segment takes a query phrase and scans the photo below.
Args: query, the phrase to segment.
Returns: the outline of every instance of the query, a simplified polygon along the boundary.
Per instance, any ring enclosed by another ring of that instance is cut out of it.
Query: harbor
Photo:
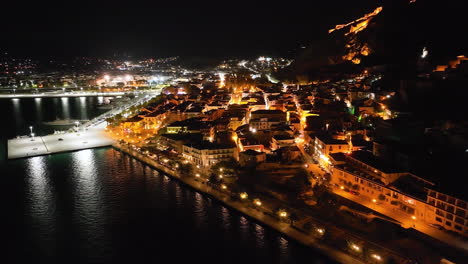
[[[91,148],[104,147],[112,145],[115,142],[104,133],[105,123],[102,123],[98,125],[81,131],[73,132],[65,132],[52,134],[44,136],[37,136],[33,137],[29,136],[18,137],[14,139],[9,139],[7,143],[8,155],[8,159],[13,159],[24,158],[57,153],[73,151]]]

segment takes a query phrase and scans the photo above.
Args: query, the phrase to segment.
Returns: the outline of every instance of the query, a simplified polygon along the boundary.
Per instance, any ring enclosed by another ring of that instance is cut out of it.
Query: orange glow
[[[353,61],[352,62],[355,64],[360,64],[361,60],[360,58],[355,58],[351,60]]]
[[[331,33],[335,31],[335,30],[339,30],[346,27],[351,26],[351,27],[350,31],[345,35],[352,33],[356,33],[355,34],[365,29],[372,18],[380,13],[383,9],[383,7],[377,7],[373,12],[366,14],[362,17],[355,20],[346,24],[340,24],[335,26],[335,28],[329,30],[329,33]]]
[[[368,19],[366,20],[361,22],[355,25],[350,27],[350,31],[349,32],[344,35],[347,35],[352,33],[356,34],[361,31],[365,29],[368,25],[370,21],[370,19]]]
[[[368,56],[369,55],[371,51],[367,44],[366,44],[361,48],[360,53],[360,54],[364,56]]]

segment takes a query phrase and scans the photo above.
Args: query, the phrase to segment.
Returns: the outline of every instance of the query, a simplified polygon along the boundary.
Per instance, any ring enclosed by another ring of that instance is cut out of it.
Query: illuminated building
[[[226,160],[230,158],[238,159],[238,154],[236,146],[223,145],[206,141],[202,141],[200,142],[195,142],[185,143],[182,148],[183,150],[183,158],[187,159],[197,165],[204,167],[208,167],[213,165],[221,161]]]
[[[349,155],[345,155],[345,160],[334,166],[330,184],[338,188],[347,191],[352,191],[360,197],[364,198],[357,201],[363,201],[361,204],[372,209],[372,203],[364,201],[372,201],[381,207],[390,209],[388,216],[401,222],[404,226],[409,227],[413,226],[415,220],[429,224],[439,225],[448,230],[451,230],[464,236],[468,236],[468,203],[463,200],[439,191],[437,185],[408,172],[397,169],[387,163],[382,159],[366,151],[356,151]],[[394,212],[400,216],[395,218]]]

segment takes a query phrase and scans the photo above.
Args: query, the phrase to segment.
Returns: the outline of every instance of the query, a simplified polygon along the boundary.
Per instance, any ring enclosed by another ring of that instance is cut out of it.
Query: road
[[[468,243],[459,238],[448,233],[430,226],[426,223],[417,219],[413,219],[408,214],[382,206],[377,203],[375,203],[369,198],[362,195],[357,196],[338,188],[332,188],[331,190],[336,194],[346,198],[352,201],[365,206],[372,210],[373,210],[389,217],[401,222],[403,228],[412,228],[418,231],[456,248],[460,249],[468,253]],[[314,163],[312,157],[305,152],[304,147],[304,143],[300,142],[297,144],[304,158],[308,165],[308,170],[316,176],[324,175],[325,173],[318,165]],[[320,183],[320,177],[318,177],[318,183]]]
[[[115,147],[148,164],[161,170],[171,176],[178,179],[197,190],[210,195],[227,205],[253,218],[266,225],[271,227],[292,238],[304,244],[318,249],[324,252],[329,256],[341,263],[365,263],[349,254],[323,243],[316,236],[299,231],[288,223],[279,220],[271,214],[276,203],[266,202],[266,198],[262,198],[262,204],[259,206],[255,206],[251,203],[251,199],[232,199],[229,190],[220,190],[209,184],[206,178],[200,177],[181,177],[173,168],[166,165],[164,163],[151,158],[147,155],[138,150],[121,144],[114,144]]]
[[[401,222],[404,228],[412,228],[447,244],[453,247],[463,250],[468,254],[468,243],[442,230],[439,230],[426,224],[425,222],[412,219],[409,215],[399,211],[391,209],[387,207],[379,205],[378,203],[374,203],[371,199],[362,195],[354,195],[338,188],[333,188],[332,190],[334,193],[346,198],[347,199],[355,202],[365,206],[375,211],[390,217],[396,220]]]

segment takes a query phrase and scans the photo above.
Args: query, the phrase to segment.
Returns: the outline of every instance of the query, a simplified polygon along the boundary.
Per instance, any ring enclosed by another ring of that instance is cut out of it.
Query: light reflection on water
[[[255,225],[254,229],[256,241],[257,247],[262,248],[265,246],[265,236],[264,232],[265,232],[263,227],[262,226],[258,224],[253,224]]]
[[[79,222],[81,228],[79,235],[84,240],[91,240],[81,247],[85,251],[90,251],[94,253],[91,257],[97,258],[101,250],[106,249],[106,243],[109,240],[105,237],[104,226],[106,218],[103,212],[103,207],[102,186],[98,179],[96,160],[94,156],[94,151],[90,149],[83,150],[71,153],[72,181],[74,188],[74,203],[73,207],[74,219]],[[93,248],[100,245],[98,250]]]
[[[55,200],[53,196],[54,191],[50,182],[49,175],[47,174],[46,157],[42,156],[26,159],[26,169],[28,177],[28,190],[27,195],[29,208],[28,215],[31,220],[31,227],[35,230],[31,233],[43,242],[39,245],[41,250],[49,254],[56,251],[56,247],[54,241],[56,233],[55,208],[56,207]]]
[[[184,202],[185,202],[183,198],[182,193],[181,186],[178,184],[177,184],[173,187],[175,187],[175,199],[177,208],[181,208],[182,207]]]
[[[51,215],[53,214],[54,207],[54,202],[52,193],[53,191],[47,174],[47,170],[45,162],[46,157],[42,156],[27,159],[27,171],[29,183],[29,190],[30,206],[31,216],[35,218],[42,227],[52,226],[51,220],[52,221]]]
[[[62,118],[65,119],[69,119],[70,117],[69,100],[69,98],[67,97],[62,97],[61,100]]]
[[[250,224],[246,217],[242,216],[240,216],[239,221],[239,231],[241,236],[241,240],[245,241],[246,240],[248,239],[250,233],[249,228],[250,228]]]
[[[87,103],[87,97],[82,96],[82,97],[79,98],[80,106],[79,105],[80,113],[80,119],[85,120],[89,119],[88,118]]]
[[[35,105],[35,112],[36,120],[41,121],[43,120],[42,105],[42,98],[39,97],[34,99]]]
[[[280,251],[282,256],[287,256],[289,252],[289,241],[284,238],[280,236],[278,239],[278,243]]]
[[[21,127],[25,126],[22,116],[22,110],[20,106],[20,99],[16,98],[12,99],[11,100],[11,101],[13,105],[13,121],[15,122],[16,126],[16,131],[20,131],[21,129]]]
[[[301,246],[293,245],[274,231],[267,229],[211,198],[186,187],[177,181],[172,179],[113,149],[98,149],[59,154],[57,158],[41,157],[27,159],[28,169],[26,175],[30,181],[30,194],[27,194],[31,208],[30,215],[36,215],[63,235],[49,243],[43,243],[55,232],[35,227],[41,235],[27,243],[42,245],[40,252],[35,252],[35,256],[51,252],[68,255],[79,255],[78,262],[83,263],[111,263],[125,259],[127,263],[136,262],[157,262],[158,257],[164,258],[171,257],[174,261],[216,263],[222,258],[224,263],[236,263],[254,260],[258,263],[309,263],[315,259],[320,258],[308,253],[311,249],[303,249],[304,262],[290,261],[295,253],[290,250],[291,246],[296,248]],[[175,256],[169,254],[175,248],[182,248],[189,252]],[[55,171],[55,184],[53,189],[47,171]],[[54,209],[56,192],[60,194],[57,200],[62,205],[58,211]],[[71,257],[64,257],[63,262],[69,261]],[[54,245],[63,245],[58,251]]]

